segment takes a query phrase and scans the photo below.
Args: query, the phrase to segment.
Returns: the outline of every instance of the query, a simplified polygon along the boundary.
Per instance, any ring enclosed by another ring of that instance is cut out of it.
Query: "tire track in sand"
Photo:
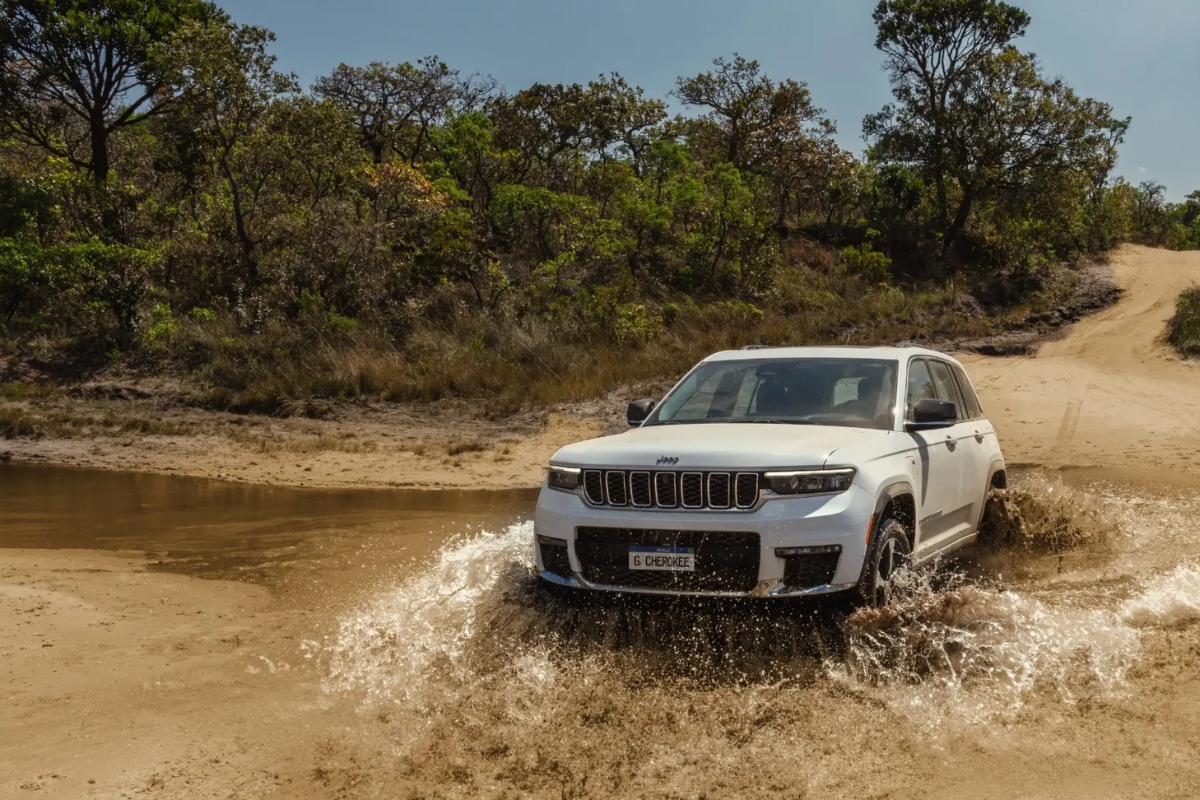
[[[1147,478],[1192,482],[1200,473],[1200,365],[1180,360],[1165,342],[1165,332],[1179,292],[1200,282],[1200,252],[1173,252],[1131,245],[1121,248],[1112,255],[1113,278],[1124,291],[1119,303],[1074,325],[1064,339],[1044,345],[1035,356],[1002,358],[971,355],[960,356],[971,372],[987,413],[997,427],[1009,463],[1069,467],[1097,467]]]

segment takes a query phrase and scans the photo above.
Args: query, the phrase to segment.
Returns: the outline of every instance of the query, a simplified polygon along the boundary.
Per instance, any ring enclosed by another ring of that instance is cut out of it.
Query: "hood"
[[[742,423],[730,424],[707,424],[667,425],[638,428],[619,434],[576,443],[560,449],[551,460],[556,464],[580,467],[634,467],[688,469],[740,469],[753,470],[824,466],[836,450],[893,435],[891,431],[844,427]],[[679,461],[658,463],[663,458]]]

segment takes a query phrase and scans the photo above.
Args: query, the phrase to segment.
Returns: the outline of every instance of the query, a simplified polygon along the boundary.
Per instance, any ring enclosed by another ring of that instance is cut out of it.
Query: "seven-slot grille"
[[[749,510],[758,504],[760,477],[758,473],[653,471],[637,470],[595,470],[583,471],[583,490],[588,503],[598,506],[673,509]]]

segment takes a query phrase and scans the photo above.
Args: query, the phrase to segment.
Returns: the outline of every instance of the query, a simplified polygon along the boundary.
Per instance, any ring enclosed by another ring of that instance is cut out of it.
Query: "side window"
[[[913,408],[918,401],[924,399],[936,399],[937,397],[931,376],[925,360],[920,358],[910,362],[908,378],[906,419],[911,421],[913,417]]]
[[[982,408],[970,382],[966,375],[965,371],[958,365],[950,365],[954,373],[970,419],[977,419],[983,416]]]
[[[960,420],[969,418],[965,405],[957,390],[957,386],[950,370],[950,366],[945,362],[934,360],[929,363],[934,385],[939,399],[946,400],[955,403],[958,410],[958,415]]]

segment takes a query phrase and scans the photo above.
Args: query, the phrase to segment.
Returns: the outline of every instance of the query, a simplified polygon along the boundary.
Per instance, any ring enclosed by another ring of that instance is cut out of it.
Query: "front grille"
[[[759,494],[759,475],[755,473],[740,473],[736,476],[735,487],[736,503],[739,508],[746,508],[754,506],[757,502]]]
[[[584,484],[585,494],[589,502],[595,505],[603,505],[605,501],[604,485],[602,476],[599,471],[584,471]]]
[[[604,470],[583,470],[583,494],[591,505],[602,506],[675,509],[750,510],[758,505],[760,478],[759,473],[646,471]]]
[[[832,583],[841,553],[818,553],[816,554],[799,554],[785,557],[784,585],[792,589],[807,589]]]
[[[567,541],[539,535],[537,539],[544,570],[566,578],[571,576],[571,570],[569,561]]]
[[[581,527],[576,530],[575,550],[584,578],[593,583],[618,587],[660,589],[676,591],[711,591],[750,592],[757,586],[760,554],[758,534],[749,532],[685,531]],[[695,549],[695,572],[661,572],[629,569],[629,548],[634,545],[687,547]]]
[[[626,483],[626,473],[623,471],[609,471],[605,473],[605,484],[608,504],[615,506],[624,506],[628,504],[628,497]]]
[[[678,506],[678,498],[675,472],[660,472],[655,475],[655,499],[657,506],[665,508],[674,508]]]
[[[650,507],[653,503],[650,472],[630,472],[629,477],[629,489],[632,505],[640,507]]]
[[[708,477],[708,485],[709,505],[716,509],[727,509],[730,505],[730,473],[710,473]]]
[[[699,473],[683,473],[680,477],[680,490],[683,508],[702,508],[704,504],[703,493],[703,475]]]

